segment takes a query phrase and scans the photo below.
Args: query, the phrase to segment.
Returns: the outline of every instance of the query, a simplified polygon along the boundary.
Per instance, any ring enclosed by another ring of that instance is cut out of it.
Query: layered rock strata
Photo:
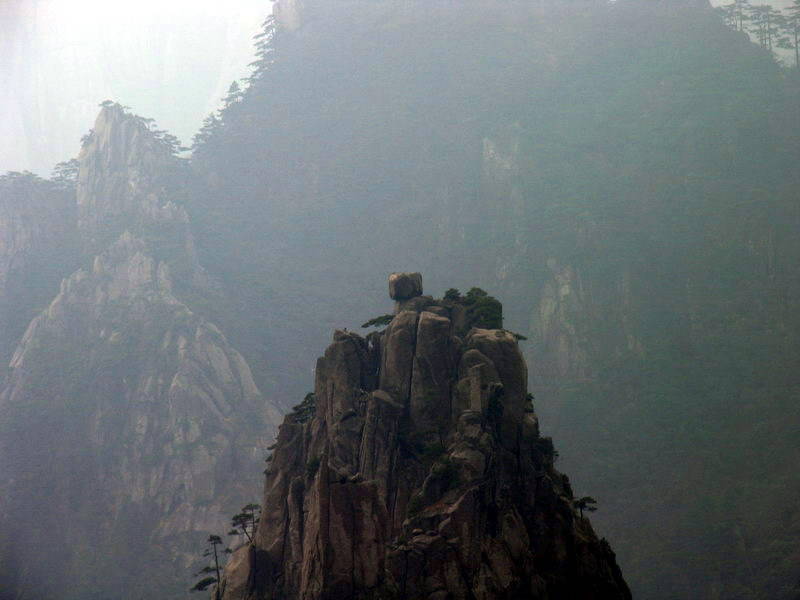
[[[219,591],[224,600],[387,598],[446,600],[459,599],[631,598],[609,545],[595,536],[588,519],[577,516],[568,478],[554,469],[552,442],[541,436],[527,390],[527,369],[512,332],[471,328],[458,301],[426,300],[398,313],[384,331],[364,337],[340,330],[317,364],[314,395],[284,421],[268,468],[261,521],[253,545],[239,549],[231,559]],[[419,275],[401,274],[390,283],[393,298],[405,285],[416,298],[423,298]]]

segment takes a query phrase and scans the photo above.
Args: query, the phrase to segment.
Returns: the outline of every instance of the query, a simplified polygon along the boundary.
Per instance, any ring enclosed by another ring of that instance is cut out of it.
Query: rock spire
[[[588,520],[577,515],[568,478],[555,470],[552,441],[541,436],[527,387],[527,369],[513,333],[471,327],[463,298],[450,295],[443,301],[423,298],[420,274],[392,274],[389,284],[392,298],[413,308],[400,310],[384,330],[364,337],[340,330],[317,363],[314,393],[283,421],[266,473],[263,512],[254,543],[234,552],[218,592],[224,600],[463,599],[627,599],[631,597],[608,543],[596,537]]]

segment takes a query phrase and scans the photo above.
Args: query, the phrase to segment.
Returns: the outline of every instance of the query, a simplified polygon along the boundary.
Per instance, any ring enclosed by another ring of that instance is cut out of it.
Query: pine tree
[[[67,161],[61,162],[55,165],[50,179],[60,187],[72,187],[76,185],[78,176],[79,166],[78,160],[74,158]]]
[[[221,572],[218,547],[223,544],[221,537],[211,534],[207,541],[208,547],[203,554],[204,557],[209,558],[213,556],[214,562],[213,566],[209,565],[197,572],[196,575],[206,575],[196,583],[189,591],[204,591],[213,585],[218,585],[221,579]],[[230,549],[224,548],[223,553],[230,553]]]
[[[596,506],[597,502],[595,499],[589,496],[586,496],[579,499],[573,500],[575,508],[579,511],[581,519],[583,516],[583,511],[592,512],[597,510]]]
[[[793,49],[795,56],[795,69],[800,71],[800,0],[794,0],[792,4],[786,10],[786,17],[785,15],[783,30],[786,35],[783,46],[789,49]]]
[[[739,31],[745,31],[745,24],[748,19],[748,11],[750,6],[748,0],[733,0],[734,8],[736,29]]]
[[[774,47],[778,45],[781,19],[781,13],[768,4],[763,4],[750,7],[751,26],[748,31],[755,36],[760,46],[766,50],[773,51]]]
[[[241,87],[237,81],[233,81],[230,86],[227,93],[226,97],[224,99],[224,106],[223,110],[227,109],[228,107],[241,101],[244,95],[244,92]]]
[[[256,54],[256,60],[249,65],[254,69],[247,81],[251,85],[264,77],[274,63],[275,57],[275,39],[277,30],[274,18],[271,14],[262,25],[262,31],[254,37]]]
[[[746,31],[746,23],[750,18],[751,7],[748,0],[734,0],[728,4],[718,7],[718,11],[723,17],[728,26],[737,31]]]
[[[249,542],[253,542],[253,537],[256,531],[261,508],[259,504],[248,504],[241,509],[241,512],[233,516],[231,521],[232,529],[228,534],[233,536],[245,535]]]

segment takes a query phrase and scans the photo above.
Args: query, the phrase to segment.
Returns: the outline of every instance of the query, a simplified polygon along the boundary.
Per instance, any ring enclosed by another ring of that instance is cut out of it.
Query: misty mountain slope
[[[77,266],[78,251],[75,233],[76,212],[73,192],[70,187],[20,174],[8,174],[0,178],[0,357],[4,369],[16,344],[30,321],[53,297],[64,274]]]
[[[255,385],[249,365],[215,324],[192,310],[190,299],[203,289],[208,300],[218,296],[196,258],[186,212],[173,200],[179,165],[164,140],[150,132],[145,122],[115,106],[104,107],[80,155],[77,182],[77,231],[83,242],[84,266],[65,278],[48,307],[31,321],[12,358],[5,388],[0,395],[0,462],[2,507],[0,529],[15,544],[5,552],[11,555],[9,592],[40,598],[139,598],[159,589],[160,597],[185,597],[201,542],[209,533],[224,530],[232,513],[256,495],[264,452],[280,414]]]
[[[352,280],[375,281],[379,274],[407,267],[425,271],[434,290],[445,283],[499,289],[512,329],[525,333],[543,429],[557,439],[576,488],[602,501],[596,522],[614,544],[634,593],[643,598],[779,598],[790,594],[796,580],[798,478],[791,468],[800,446],[795,432],[798,346],[797,207],[798,109],[796,84],[744,36],[730,31],[701,3],[630,3],[466,3],[462,4],[281,2],[267,71],[242,95],[236,95],[195,153],[193,164],[199,185],[189,204],[209,271],[240,292],[240,307],[289,350],[278,357],[256,328],[235,333],[247,359],[268,365],[287,398],[300,398],[298,383],[310,367],[302,351],[322,342],[324,329],[372,306],[380,291],[367,282],[364,295],[351,294]]]

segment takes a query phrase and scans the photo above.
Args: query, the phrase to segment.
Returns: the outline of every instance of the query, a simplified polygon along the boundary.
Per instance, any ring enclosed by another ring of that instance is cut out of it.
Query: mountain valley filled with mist
[[[122,97],[97,98],[96,118],[50,175],[14,170],[0,176],[0,600],[171,600],[208,596],[217,600],[799,600],[800,588],[800,0],[760,6],[737,0],[722,6],[703,0],[278,0],[264,9],[249,76],[234,82],[191,140],[180,140]],[[213,68],[226,72],[242,51],[230,46]],[[186,99],[194,113],[217,83]],[[244,20],[231,5],[230,24]]]

